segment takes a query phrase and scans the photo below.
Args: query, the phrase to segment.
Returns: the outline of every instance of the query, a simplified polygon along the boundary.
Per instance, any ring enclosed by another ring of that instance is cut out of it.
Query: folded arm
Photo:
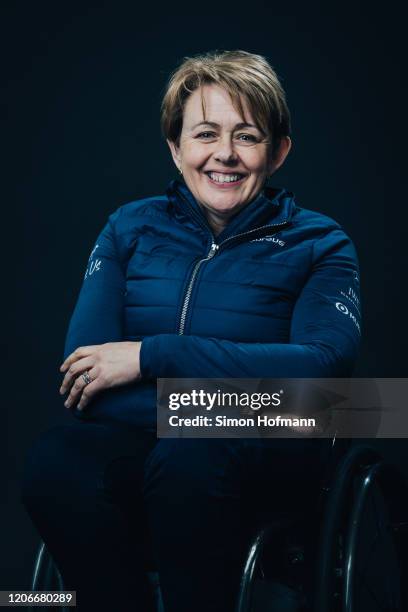
[[[158,335],[144,339],[141,350],[141,376],[152,377],[293,377],[338,377],[350,375],[356,358],[360,337],[358,264],[353,246],[345,234],[339,229],[315,244],[313,259],[314,263],[311,276],[302,291],[295,306],[291,323],[290,344],[268,343],[239,343],[221,339],[167,334]]]
[[[299,296],[293,312],[289,343],[244,343],[215,338],[161,334],[146,338],[142,342],[140,354],[140,369],[143,378],[150,379],[161,377],[215,377],[255,378],[262,377],[338,377],[350,375],[356,358],[360,336],[358,267],[354,247],[341,230],[337,230],[316,243],[313,255],[313,268],[310,276]],[[124,301],[126,281],[115,243],[115,236],[112,222],[118,212],[112,215],[109,222],[99,237],[89,260],[83,284],[69,327],[65,345],[64,360],[80,347],[124,342]],[[134,402],[135,385],[122,383],[123,387],[119,393],[115,390],[115,399],[118,403],[117,409]],[[98,398],[98,402],[111,401],[103,392]],[[135,343],[135,362],[138,361],[139,343]]]

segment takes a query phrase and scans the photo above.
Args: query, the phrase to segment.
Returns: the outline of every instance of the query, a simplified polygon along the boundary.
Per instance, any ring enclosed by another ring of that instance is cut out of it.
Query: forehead
[[[227,90],[216,84],[208,84],[197,89],[190,95],[185,104],[183,116],[183,127],[190,128],[197,123],[203,120],[218,123],[221,125],[233,125],[244,122],[251,123],[255,123],[246,100],[243,96],[241,100],[244,113],[243,117],[234,106],[231,97]]]

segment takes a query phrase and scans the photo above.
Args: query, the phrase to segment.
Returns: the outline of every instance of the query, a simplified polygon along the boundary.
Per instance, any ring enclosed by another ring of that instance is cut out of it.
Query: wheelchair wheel
[[[63,579],[57,567],[44,543],[41,543],[35,561],[31,587],[31,591],[55,591],[60,592],[65,590]],[[156,612],[164,612],[163,600],[157,572],[153,571],[147,571],[147,576],[153,592],[154,598],[154,603]],[[29,610],[33,612],[38,612],[42,610],[45,612],[51,612],[54,610],[60,612],[69,612],[70,608],[65,606],[53,607],[37,607],[30,607]]]
[[[387,464],[371,449],[355,447],[340,465],[324,511],[323,526],[321,533],[316,576],[315,612],[403,612],[406,608],[406,594],[404,590],[404,574],[406,567],[406,540],[407,510],[403,503],[406,498],[406,484],[396,470]]]
[[[33,591],[63,591],[64,589],[63,581],[59,571],[54,562],[44,543],[42,543],[39,548],[35,562],[32,580],[31,589]],[[50,606],[44,607],[39,607],[38,606],[29,608],[33,612],[37,612],[42,609],[49,612],[53,610],[60,612],[69,612],[69,608],[64,606],[54,607]]]
[[[343,596],[343,609],[349,612],[369,611],[374,612],[402,612],[402,579],[393,526],[385,495],[375,477],[381,468],[381,463],[365,469],[356,482],[355,503],[350,515],[345,544],[345,554]]]
[[[267,526],[260,530],[251,543],[245,566],[243,571],[236,609],[236,612],[304,612],[308,611],[310,577],[308,569],[310,567],[311,557],[305,536],[305,527],[304,518],[295,517],[291,520],[284,520]]]

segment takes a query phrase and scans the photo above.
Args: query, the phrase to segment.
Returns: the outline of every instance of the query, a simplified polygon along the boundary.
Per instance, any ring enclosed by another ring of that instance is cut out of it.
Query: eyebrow
[[[191,129],[194,129],[200,126],[202,126],[206,125],[214,128],[218,128],[221,126],[215,122],[207,121],[204,120],[194,125]],[[256,125],[245,122],[242,122],[235,125],[234,129],[253,128],[258,129],[256,130],[261,131]]]

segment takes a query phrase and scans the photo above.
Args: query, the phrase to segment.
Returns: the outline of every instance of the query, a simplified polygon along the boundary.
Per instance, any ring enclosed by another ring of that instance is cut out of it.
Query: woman
[[[156,377],[341,377],[351,373],[359,341],[358,270],[353,245],[338,225],[327,217],[298,207],[289,191],[265,187],[267,179],[283,164],[291,148],[289,115],[284,92],[274,71],[263,57],[241,51],[208,54],[185,60],[171,78],[162,104],[162,126],[174,161],[185,182],[173,180],[166,194],[122,205],[110,218],[91,254],[84,281],[67,336],[61,393],[67,395],[65,404],[79,419],[77,423],[46,432],[31,450],[25,474],[24,503],[60,569],[67,588],[76,589],[79,610],[151,610],[150,594],[144,571],[150,546],[159,572],[166,612],[232,611],[248,540],[264,517],[302,501],[318,475],[321,445],[312,440],[156,440]]]

